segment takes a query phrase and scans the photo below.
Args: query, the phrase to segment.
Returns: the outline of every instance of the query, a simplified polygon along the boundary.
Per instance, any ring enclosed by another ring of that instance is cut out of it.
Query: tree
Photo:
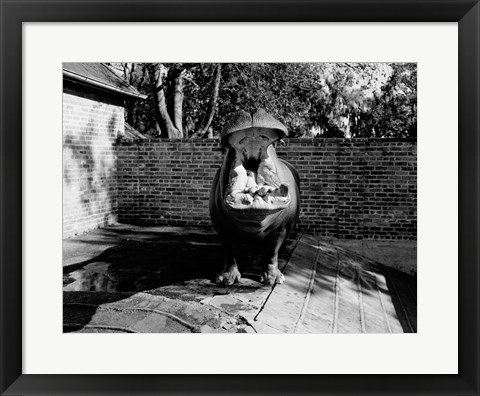
[[[415,64],[402,63],[392,65],[393,71],[388,81],[382,88],[381,96],[376,99],[376,106],[373,112],[374,122],[381,136],[388,137],[416,137],[417,131],[417,69]]]
[[[156,121],[160,128],[162,137],[175,138],[179,138],[183,137],[181,124],[182,122],[182,114],[181,107],[183,103],[183,78],[180,77],[182,72],[175,73],[175,98],[174,109],[180,114],[174,114],[173,121],[180,122],[180,127],[173,122],[168,112],[166,98],[164,82],[164,75],[168,72],[168,68],[162,67],[162,64],[157,63],[149,64],[150,85],[151,83],[152,95],[155,108],[154,114]],[[176,93],[178,89],[181,93]]]
[[[236,63],[222,64],[200,63],[131,63],[127,64],[111,64],[112,68],[142,93],[148,93],[150,99],[136,102],[127,111],[127,119],[131,125],[147,135],[167,137],[206,137],[219,134],[229,114],[240,109],[248,111],[263,108],[284,123],[293,137],[395,137],[416,136],[416,65],[404,63]]]
[[[212,78],[212,91],[208,107],[206,111],[202,122],[197,134],[203,137],[208,131],[212,122],[214,117],[218,99],[219,93],[220,84],[221,76],[222,64],[218,63],[216,66],[214,74]]]

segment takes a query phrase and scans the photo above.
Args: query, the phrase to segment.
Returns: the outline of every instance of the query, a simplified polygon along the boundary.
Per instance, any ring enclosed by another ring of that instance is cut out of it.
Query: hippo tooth
[[[251,171],[247,171],[247,179],[245,189],[244,191],[246,192],[255,193],[252,191],[256,191],[258,189],[257,184],[255,180],[255,173]]]
[[[243,203],[244,203],[248,205],[250,205],[253,201],[253,197],[249,194],[245,194],[243,197]]]
[[[267,185],[264,185],[259,189],[258,193],[259,195],[264,196],[271,192],[271,191],[275,190],[275,188]]]
[[[269,195],[269,196],[264,197],[264,199],[267,203],[271,205],[273,203],[274,199],[274,197],[273,197]]]

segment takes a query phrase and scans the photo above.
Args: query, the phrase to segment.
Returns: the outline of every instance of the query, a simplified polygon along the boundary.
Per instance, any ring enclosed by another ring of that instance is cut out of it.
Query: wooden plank
[[[319,252],[316,269],[316,275],[313,289],[310,298],[304,320],[300,324],[297,329],[297,333],[332,333],[335,314],[335,286],[338,263],[338,254],[337,249],[330,244],[319,240]]]
[[[335,295],[335,291],[334,287],[335,283],[335,275],[327,272],[320,270],[320,274],[317,266],[317,275],[304,320],[300,324],[297,329],[296,333],[328,333],[332,332],[334,315]],[[318,262],[321,263],[321,257]]]
[[[385,276],[388,267],[379,264],[363,256],[356,254],[345,249],[339,248],[339,269],[340,279],[338,323],[337,330],[341,332],[359,333],[364,332],[369,333],[404,332],[392,299],[393,291],[388,288]]]
[[[315,266],[318,254],[318,242],[316,238],[305,234],[298,243],[284,271],[285,277],[285,282],[281,285],[275,287],[255,320],[283,333],[293,333],[298,326],[297,324],[302,316],[302,311],[315,279]]]
[[[389,290],[384,274],[385,268],[364,257],[321,241],[316,246],[314,237],[304,236],[299,243],[287,267],[285,283],[275,288],[257,318],[259,322],[282,333],[373,333],[404,332],[392,299],[393,291]]]
[[[358,274],[357,262],[352,261],[350,257],[343,252],[339,252],[338,268],[336,276],[336,292],[338,301],[337,308],[336,320],[333,326],[333,333],[362,333],[362,324],[360,312],[364,310],[360,305],[358,290],[358,284],[357,280]]]
[[[362,275],[366,281],[362,285],[362,299],[365,322],[365,333],[390,333],[389,324],[386,319],[376,284],[375,271],[363,271]]]

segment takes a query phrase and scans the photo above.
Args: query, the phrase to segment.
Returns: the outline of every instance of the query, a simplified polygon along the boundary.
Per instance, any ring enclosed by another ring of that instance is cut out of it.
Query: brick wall
[[[123,104],[117,100],[108,96],[85,92],[85,88],[80,88],[65,84],[63,95],[63,232],[66,237],[117,221],[118,204],[116,150],[114,145],[118,133],[124,133],[124,111]]]
[[[278,155],[292,163],[299,172],[301,179],[301,214],[298,228],[315,234],[357,239],[416,239],[416,140],[356,139],[289,139],[286,146],[277,148]],[[135,145],[118,145],[118,167],[119,221],[134,224],[195,225],[211,225],[208,210],[209,191],[215,173],[222,161],[222,154],[217,140],[152,140]]]

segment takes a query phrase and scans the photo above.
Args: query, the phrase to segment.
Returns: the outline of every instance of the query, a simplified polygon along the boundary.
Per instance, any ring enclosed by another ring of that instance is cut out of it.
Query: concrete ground
[[[140,227],[128,225],[116,225],[64,240],[63,248],[64,332],[186,332],[272,333],[381,333],[416,332],[416,277],[393,267],[415,274],[415,244],[390,242],[366,243],[320,238],[300,233],[290,240],[280,258],[280,266],[286,277],[285,284],[269,287],[260,284],[261,269],[247,251],[241,261],[242,281],[230,287],[217,286],[212,280],[222,267],[223,255],[222,248],[213,230],[202,228],[170,227]],[[361,254],[366,248],[377,260]]]

